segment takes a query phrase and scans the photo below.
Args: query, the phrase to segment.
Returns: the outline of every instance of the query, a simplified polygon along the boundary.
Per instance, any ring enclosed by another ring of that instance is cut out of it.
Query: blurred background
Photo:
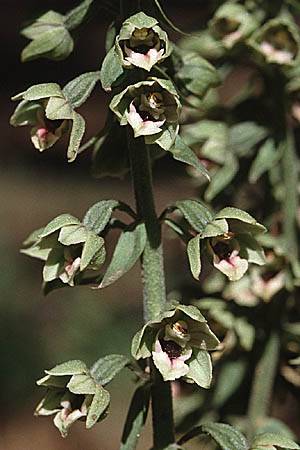
[[[0,450],[7,450],[115,450],[118,446],[130,396],[134,386],[131,381],[132,375],[124,372],[111,386],[112,402],[110,415],[102,424],[87,432],[81,423],[73,425],[69,438],[62,440],[50,420],[33,418],[33,411],[43,392],[35,386],[35,380],[43,376],[43,370],[69,359],[83,359],[89,364],[107,353],[128,353],[132,336],[142,322],[140,286],[138,266],[113,286],[100,291],[83,288],[55,290],[46,299],[41,292],[41,265],[39,261],[19,254],[22,242],[32,230],[39,228],[61,213],[68,212],[80,218],[89,206],[101,199],[117,198],[133,205],[129,177],[122,180],[109,179],[95,180],[90,177],[90,154],[88,150],[70,165],[66,160],[66,143],[60,141],[55,147],[41,154],[32,147],[27,127],[14,129],[7,124],[15,106],[10,100],[11,96],[36,83],[54,81],[62,85],[83,72],[97,70],[103,57],[105,31],[110,22],[110,15],[104,12],[97,21],[93,20],[79,36],[73,54],[66,60],[58,63],[42,60],[21,64],[19,54],[27,41],[19,35],[19,30],[26,22],[50,9],[63,13],[77,4],[71,0],[26,0],[5,0],[1,2],[3,24],[1,28],[2,75],[1,92],[2,139],[0,188],[1,194],[0,248],[0,307],[1,391]],[[194,194],[184,168],[165,156],[155,168],[155,184],[158,212],[170,201]],[[86,139],[100,129],[104,122],[108,96],[98,87],[90,99],[81,109],[88,125]],[[187,265],[179,244],[166,241],[167,280],[169,289],[174,289],[185,280]],[[169,14],[180,27],[188,29],[195,25],[197,9],[194,0],[186,0],[184,10],[180,1],[166,0],[164,4]],[[146,429],[139,446],[140,450],[150,447],[149,434]]]

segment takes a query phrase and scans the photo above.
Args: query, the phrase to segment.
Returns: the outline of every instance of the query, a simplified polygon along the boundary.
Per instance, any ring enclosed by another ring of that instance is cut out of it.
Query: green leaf
[[[30,61],[38,58],[43,57],[51,59],[58,61],[68,57],[73,50],[73,40],[71,36],[67,30],[62,26],[56,26],[51,29],[45,32],[37,38],[31,41],[23,50],[21,54],[21,58],[22,62]]]
[[[250,351],[252,348],[254,343],[255,337],[255,330],[254,326],[249,323],[245,318],[241,317],[237,318],[236,318],[234,322],[233,327],[239,339],[241,345],[246,351]]]
[[[198,235],[191,239],[190,239],[187,245],[187,253],[190,267],[193,277],[197,280],[199,280],[200,275],[201,271],[201,261],[200,240],[200,235]]]
[[[99,288],[103,288],[115,282],[128,271],[132,268],[141,255],[144,249],[146,241],[146,232],[144,224],[139,224],[132,230],[125,231],[121,234],[115,249],[112,259],[100,285]]]
[[[235,219],[251,225],[259,226],[262,230],[265,230],[265,227],[257,223],[256,219],[246,212],[237,208],[231,207],[225,207],[218,213],[216,215],[214,219],[218,219],[222,218],[229,219]]]
[[[264,433],[255,437],[251,447],[251,449],[255,450],[255,447],[273,446],[277,446],[284,449],[300,449],[300,446],[290,439],[286,437],[281,434],[269,433]]]
[[[86,428],[89,429],[97,422],[106,411],[109,405],[110,401],[110,395],[108,391],[106,390],[101,386],[97,386],[95,394],[94,394],[92,402],[89,409],[86,421]]]
[[[237,430],[233,427],[227,424],[219,423],[209,423],[201,426],[203,432],[211,436],[220,446],[224,450],[248,450],[249,446],[244,436]]]
[[[213,217],[211,213],[207,207],[200,202],[196,200],[180,200],[175,203],[175,207],[178,208],[188,222],[196,231],[201,233],[212,219]]]
[[[65,17],[65,26],[70,30],[71,30],[79,26],[85,19],[89,11],[91,5],[93,4],[94,0],[83,0],[79,5],[68,12]]]
[[[50,251],[47,259],[43,269],[43,279],[45,282],[49,282],[59,277],[60,274],[64,264],[63,250],[62,246],[58,248],[54,248]]]
[[[277,163],[281,156],[281,152],[275,146],[274,140],[270,138],[261,146],[256,157],[251,166],[249,173],[249,179],[250,183],[256,183],[259,178],[266,172],[269,170]]]
[[[145,424],[147,417],[149,407],[150,395],[150,391],[149,387],[145,386],[139,386],[136,390],[132,399],[127,416],[122,436],[120,450],[135,450],[142,430]]]
[[[111,87],[124,72],[120,59],[116,52],[113,46],[106,55],[104,59],[101,67],[100,76],[102,87],[107,92],[111,91]]]
[[[223,406],[238,389],[243,381],[245,376],[247,372],[247,364],[246,360],[238,359],[239,360],[229,361],[225,362],[221,368],[218,374],[217,382],[214,388],[212,402],[214,408],[218,409]]]
[[[193,355],[191,359],[188,363],[189,367],[189,371],[187,375],[186,374],[187,378],[192,380],[199,386],[208,389],[210,386],[212,379],[212,366],[211,359],[209,353],[203,350],[194,350]]]
[[[73,122],[68,149],[67,151],[68,161],[71,162],[76,158],[78,150],[80,146],[85,130],[85,121],[82,116],[74,111],[73,116]]]
[[[89,229],[95,233],[100,234],[104,229],[108,223],[111,217],[113,211],[119,204],[119,202],[115,200],[103,200],[98,202],[88,209],[85,215],[83,220],[83,224]]]
[[[183,444],[194,438],[203,434],[207,434],[215,440],[222,450],[248,450],[249,446],[245,438],[241,433],[231,426],[226,424],[220,423],[207,423],[194,428],[185,435],[179,440],[179,444]]]
[[[55,218],[44,228],[39,237],[43,238],[51,234],[56,231],[65,226],[72,225],[80,225],[80,221],[76,218],[73,216],[69,214],[62,214]]]
[[[98,384],[105,385],[108,383],[129,363],[129,359],[125,356],[116,354],[111,354],[113,355],[108,355],[104,357],[99,358],[93,365],[91,369],[91,374]]]
[[[151,329],[146,323],[134,336],[132,340],[131,351],[132,356],[137,360],[141,358],[143,359],[151,356],[151,350],[156,331],[155,329]]]
[[[226,159],[224,164],[212,177],[211,182],[205,192],[205,200],[208,201],[212,200],[229,185],[237,173],[239,168],[238,160],[234,155],[228,152],[226,155]]]
[[[63,245],[68,246],[80,243],[85,242],[87,236],[87,232],[84,226],[80,224],[79,225],[75,224],[77,225],[71,225],[63,226],[60,231],[58,238],[58,241]]]
[[[220,81],[218,73],[216,69],[207,61],[198,54],[196,53],[189,53],[185,54],[183,51],[183,65],[181,69],[176,73],[176,77],[178,77],[183,83],[186,89],[187,89],[192,93],[201,97],[205,95],[209,89],[218,85]]]
[[[103,238],[98,236],[92,232],[88,232],[85,243],[83,247],[80,264],[80,270],[82,271],[87,268],[91,264],[97,266],[97,267],[104,263],[106,254],[105,247],[105,243]]]
[[[45,373],[56,376],[74,375],[77,374],[87,373],[88,371],[87,367],[85,363],[79,360],[71,360],[60,364],[49,370],[45,370]]]
[[[29,101],[33,101],[53,97],[63,97],[62,91],[60,87],[57,83],[43,83],[41,84],[34,85],[30,87],[25,91],[12,97],[12,100],[19,100],[23,99]]]
[[[73,80],[68,83],[63,89],[63,93],[73,108],[81,106],[87,99],[90,95],[94,88],[96,84],[100,79],[100,74],[99,70],[94,72],[88,72],[81,75],[77,77]]]
[[[177,134],[174,145],[170,148],[168,150],[176,160],[183,162],[193,167],[197,170],[209,180],[210,180],[210,176],[208,172],[202,164],[191,148],[187,146],[181,138]]]
[[[72,393],[81,395],[88,394],[94,394],[96,390],[96,386],[95,382],[91,377],[90,375],[84,374],[76,374],[71,377],[71,378],[67,385],[67,387]]]
[[[239,156],[244,156],[258,144],[262,140],[268,135],[268,130],[264,127],[258,125],[254,122],[248,121],[237,124],[230,128],[229,135],[229,139],[231,151],[232,151]]]

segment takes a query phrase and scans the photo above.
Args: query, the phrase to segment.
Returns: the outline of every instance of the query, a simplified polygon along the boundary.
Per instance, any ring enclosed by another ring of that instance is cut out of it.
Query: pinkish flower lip
[[[36,133],[37,133],[38,138],[41,140],[46,140],[46,138],[49,132],[46,128],[39,128]]]

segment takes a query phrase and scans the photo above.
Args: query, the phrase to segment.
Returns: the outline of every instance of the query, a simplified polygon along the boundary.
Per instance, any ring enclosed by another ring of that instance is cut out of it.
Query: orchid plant
[[[63,213],[25,239],[22,253],[43,261],[43,287],[45,295],[54,289],[83,285],[102,289],[116,282],[140,260],[142,267],[144,324],[132,339],[131,356],[117,354],[102,356],[90,367],[78,359],[58,364],[36,383],[47,390],[35,412],[36,416],[53,416],[54,424],[65,438],[74,422],[80,419],[90,429],[109,414],[110,393],[108,385],[121,370],[128,368],[135,374],[136,388],[125,423],[120,450],[136,450],[151,402],[153,423],[153,450],[182,450],[192,437],[212,448],[231,450],[299,449],[292,431],[280,421],[270,416],[273,387],[279,371],[288,384],[299,390],[300,339],[296,291],[299,285],[300,269],[298,259],[298,163],[293,130],[299,120],[299,100],[300,74],[298,69],[300,34],[295,18],[300,11],[298,3],[291,0],[269,2],[256,0],[211,2],[207,8],[196,7],[203,28],[172,43],[169,39],[168,30],[181,32],[169,19],[158,0],[128,0],[99,2],[84,0],[65,15],[49,10],[21,32],[31,41],[22,52],[23,62],[41,57],[59,60],[68,57],[74,46],[72,30],[84,25],[91,14],[98,14],[101,7],[107,7],[113,21],[107,32],[105,57],[100,69],[80,75],[62,87],[55,83],[37,84],[12,98],[19,103],[10,119],[13,126],[29,126],[31,141],[36,149],[43,151],[53,146],[64,135],[69,134],[67,157],[70,163],[83,151],[93,147],[93,171],[96,176],[119,176],[130,172],[136,202],[134,207],[114,199],[102,199],[88,208],[82,219]],[[176,200],[157,215],[152,183],[152,168],[166,153],[187,166],[187,175],[196,188],[195,198]],[[162,228],[167,228],[183,242],[191,275],[188,282],[191,288],[168,292],[165,281],[163,245]],[[85,119],[76,111],[100,83],[110,97],[105,128],[84,144]],[[108,232],[119,229],[119,237],[111,257],[108,261],[105,248]],[[242,72],[246,74],[226,100],[222,95],[222,88],[230,86],[230,78]],[[122,210],[124,221],[113,215]],[[231,399],[239,401],[231,408]]]

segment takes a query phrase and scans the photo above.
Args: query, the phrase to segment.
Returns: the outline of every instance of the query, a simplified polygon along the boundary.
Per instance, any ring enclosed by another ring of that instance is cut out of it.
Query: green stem
[[[144,306],[144,321],[154,320],[162,310],[166,302],[166,294],[161,237],[161,227],[155,209],[152,185],[152,172],[149,151],[144,142],[144,138],[134,138],[131,130],[128,131],[128,142],[131,165],[133,183],[138,215],[139,219],[145,223],[147,236],[146,245],[142,257],[143,298]],[[154,448],[156,450],[162,449],[170,444],[174,442],[174,432],[172,402],[170,383],[164,382],[161,376],[153,365],[151,366],[152,386],[151,394],[152,398],[152,409]]]

